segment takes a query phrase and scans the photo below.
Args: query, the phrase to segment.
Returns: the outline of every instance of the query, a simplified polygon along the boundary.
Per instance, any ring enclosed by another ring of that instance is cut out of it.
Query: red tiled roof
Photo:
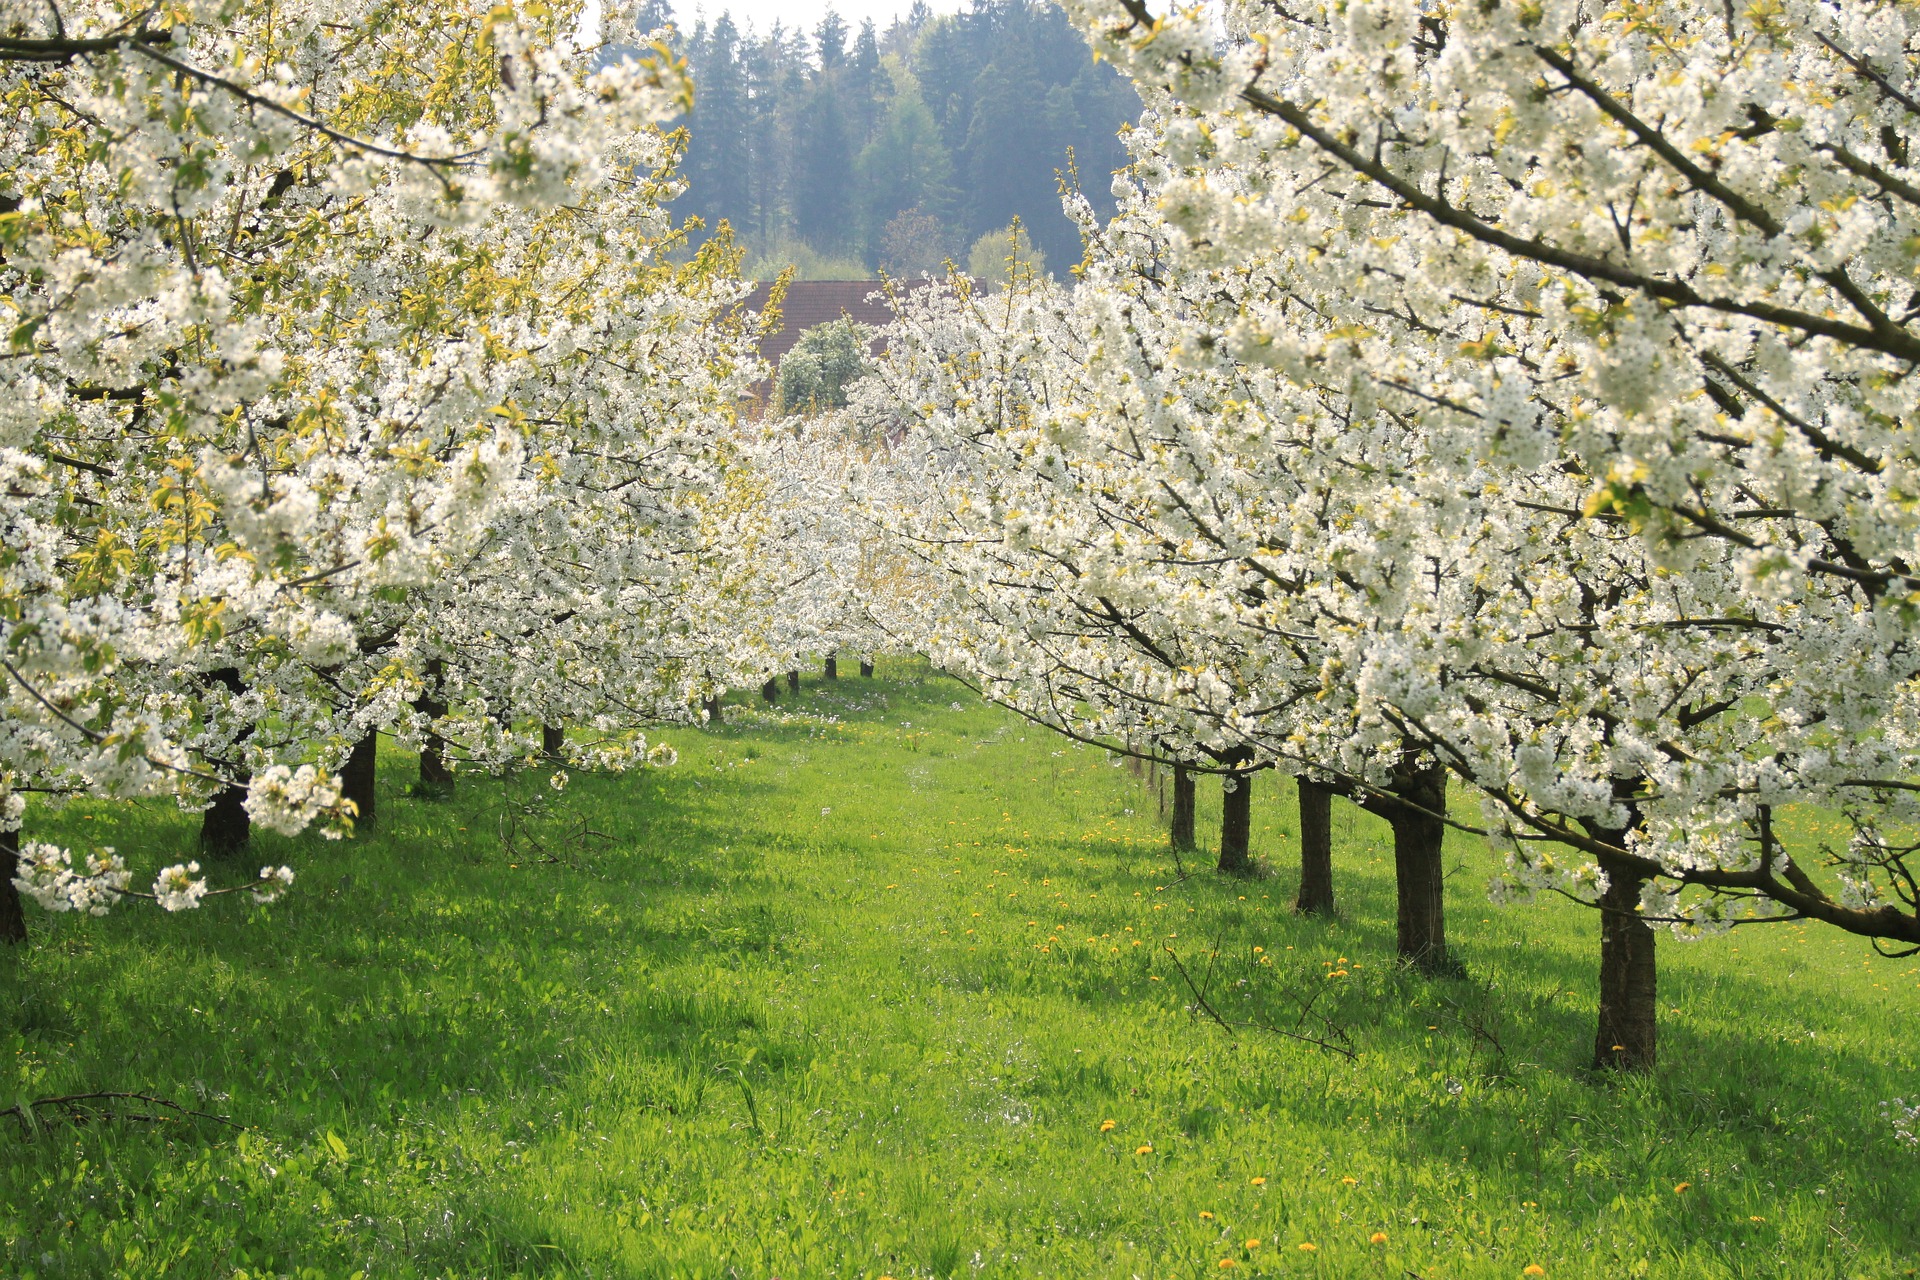
[[[857,281],[792,281],[788,286],[780,307],[781,321],[779,329],[765,337],[760,344],[761,357],[776,366],[806,329],[846,317],[877,328],[886,326],[894,317],[880,281]],[[763,282],[755,287],[745,302],[746,309],[758,313],[767,307],[773,285]],[[929,280],[895,281],[896,290],[923,287]],[[884,349],[884,342],[877,338],[872,346],[875,355]]]

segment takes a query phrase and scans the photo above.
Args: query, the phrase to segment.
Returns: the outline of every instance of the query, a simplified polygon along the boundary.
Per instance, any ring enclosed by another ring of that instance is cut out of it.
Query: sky
[[[710,22],[723,11],[730,12],[738,26],[751,25],[757,32],[764,32],[777,21],[791,29],[795,27],[810,31],[831,6],[855,32],[863,19],[873,19],[876,29],[883,32],[894,18],[904,16],[913,0],[675,0],[676,17],[690,27],[703,12]],[[934,13],[953,13],[962,7],[961,0],[927,0]]]

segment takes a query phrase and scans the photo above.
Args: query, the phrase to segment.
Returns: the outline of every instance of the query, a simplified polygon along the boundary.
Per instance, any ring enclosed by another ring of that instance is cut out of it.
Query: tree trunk
[[[20,945],[27,941],[27,932],[22,900],[13,880],[18,873],[18,853],[21,833],[17,830],[0,831],[0,945]]]
[[[1222,781],[1222,824],[1217,869],[1223,873],[1243,875],[1251,871],[1250,839],[1253,774],[1248,772],[1224,774]]]
[[[1331,789],[1303,776],[1296,779],[1298,796],[1301,875],[1295,910],[1302,914],[1334,914],[1335,908],[1331,855]]]
[[[860,663],[860,675],[864,678],[872,678],[874,674],[874,665],[872,661],[864,659]]]
[[[723,695],[717,695],[704,700],[703,706],[707,714],[709,724],[719,725],[724,723],[723,708]]]
[[[837,665],[837,655],[830,654],[825,657],[824,670],[824,677],[829,680],[837,680],[838,676]]]
[[[1407,802],[1405,806],[1383,799],[1378,810],[1393,829],[1398,905],[1398,956],[1428,975],[1458,976],[1463,969],[1447,950],[1445,932],[1443,847],[1447,775],[1443,766],[1429,760],[1406,767],[1394,788],[1395,795]]]
[[[1175,764],[1173,768],[1173,788],[1172,813],[1169,832],[1170,842],[1174,848],[1183,850],[1195,848],[1195,783],[1192,775],[1183,765]]]
[[[1639,913],[1641,892],[1649,878],[1633,867],[1602,856],[1601,865],[1609,880],[1601,899],[1601,936],[1598,1022],[1594,1050],[1594,1068],[1643,1072],[1652,1070],[1656,1061],[1657,974],[1654,930]],[[1598,837],[1613,843],[1624,843],[1624,833],[1609,833]]]
[[[769,704],[777,704],[778,698],[778,677],[770,677],[763,684],[761,691],[764,700]]]
[[[800,691],[801,685],[801,676],[799,670],[792,670],[787,673],[787,681],[789,693],[796,696]]]
[[[454,777],[444,758],[445,741],[439,734],[428,732],[420,754],[418,794],[430,796],[447,796],[453,791]],[[431,692],[425,694],[414,704],[416,709],[431,719],[445,716],[447,709],[445,701],[438,696],[440,679],[444,672],[444,660],[437,658],[427,660],[425,672]]]
[[[204,811],[199,843],[202,855],[210,859],[226,860],[242,857],[250,849],[251,821],[245,806],[247,788],[230,784],[222,786],[215,796],[212,806]]]
[[[566,738],[564,726],[546,725],[542,729],[542,754],[552,759],[563,759]]]
[[[251,819],[245,808],[249,775],[242,773],[236,781],[222,786],[215,796],[212,806],[204,811],[199,843],[201,854],[211,859],[239,858],[250,849]],[[227,667],[208,672],[208,679],[222,686],[236,696],[244,694],[245,687],[237,668]],[[235,746],[245,741],[251,732],[250,728],[235,736]]]
[[[357,807],[356,828],[362,830],[372,829],[376,821],[376,780],[378,731],[370,728],[353,747],[342,769],[342,797],[353,802]]]

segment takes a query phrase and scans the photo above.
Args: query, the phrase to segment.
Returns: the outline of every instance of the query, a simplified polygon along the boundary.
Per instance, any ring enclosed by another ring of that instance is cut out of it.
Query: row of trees
[[[1914,362],[1920,177],[1908,157],[1920,120],[1920,34],[1896,4],[1594,11],[1579,3],[1435,10],[1417,1],[1225,7],[1225,40],[1209,9],[1156,17],[1134,0],[1073,6],[1099,51],[1132,72],[1151,104],[1110,224],[1069,200],[1089,248],[1077,284],[1028,277],[991,296],[959,284],[907,297],[885,361],[848,410],[866,433],[905,431],[908,503],[874,514],[947,588],[925,593],[910,624],[938,661],[1024,714],[1080,738],[1225,779],[1221,869],[1245,868],[1249,787],[1268,768],[1301,778],[1304,907],[1331,902],[1324,804],[1342,793],[1394,827],[1401,955],[1427,971],[1448,972],[1439,844],[1450,824],[1492,842],[1508,859],[1502,894],[1563,893],[1599,909],[1602,954],[1596,1065],[1643,1069],[1655,1062],[1655,926],[1693,938],[1739,925],[1812,918],[1908,953],[1920,944],[1913,697],[1919,672]],[[1847,840],[1796,838],[1793,813],[1842,817]],[[1448,806],[1460,786],[1479,802],[1466,814]]]
[[[1138,113],[1139,99],[1122,75],[1095,63],[1060,9],[1036,0],[978,0],[961,14],[934,17],[922,3],[882,33],[869,21],[854,33],[831,9],[810,34],[776,24],[765,33],[741,28],[724,9],[710,24],[704,18],[674,36],[698,79],[699,95],[689,121],[688,192],[676,205],[715,225],[722,219],[753,245],[771,248],[792,241],[898,275],[939,272],[948,257],[964,264],[974,241],[1020,217],[1046,259],[1064,265],[1079,256],[1074,228],[1059,212],[1055,178],[1072,156],[1089,172],[1104,174],[1123,162],[1116,131]],[[655,5],[642,21],[666,21],[665,5]]]
[[[518,11],[454,0],[367,3],[344,14],[242,0],[195,14],[94,4],[8,7],[0,42],[0,288],[10,312],[0,375],[0,829],[0,939],[25,937],[19,890],[53,910],[101,911],[127,895],[190,908],[215,889],[196,861],[161,869],[150,885],[114,850],[70,850],[18,837],[29,797],[170,795],[202,817],[206,854],[239,856],[254,826],[339,833],[374,820],[373,755],[381,731],[422,753],[423,782],[447,786],[456,760],[496,770],[557,753],[583,767],[624,768],[671,758],[647,733],[810,649],[806,555],[827,556],[767,505],[762,442],[737,434],[734,410],[761,372],[734,248],[718,237],[689,252],[662,203],[676,191],[677,141],[659,127],[691,99],[682,68],[663,47],[612,57],[574,5]],[[292,873],[269,867],[251,887],[272,897]],[[625,34],[634,15],[609,9],[604,29]]]

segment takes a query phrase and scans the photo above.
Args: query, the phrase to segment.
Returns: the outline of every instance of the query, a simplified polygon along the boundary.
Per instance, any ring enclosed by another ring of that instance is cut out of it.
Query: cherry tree
[[[1524,560],[1477,580],[1479,596],[1436,633],[1445,652],[1378,649],[1368,694],[1482,790],[1492,831],[1509,846],[1516,881],[1601,899],[1605,956],[1597,1060],[1622,1065],[1651,1063],[1651,919],[1692,935],[1742,920],[1813,918],[1901,947],[1920,943],[1920,905],[1912,880],[1913,524],[1900,497],[1912,484],[1902,425],[1912,414],[1914,177],[1906,162],[1915,120],[1913,15],[1893,4],[1601,8],[1578,3],[1437,10],[1414,3],[1243,6],[1159,17],[1128,1],[1071,4],[1099,48],[1160,95],[1171,171],[1158,193],[1176,260],[1189,271],[1274,262],[1289,287],[1195,338],[1456,438],[1465,455],[1506,470],[1469,530]],[[1792,848],[1775,817],[1788,804],[1820,804],[1849,815],[1856,834],[1840,849]],[[1609,1035],[1610,993],[1638,1009]]]
[[[672,549],[645,545],[671,509],[713,486],[712,416],[668,420],[684,388],[711,412],[753,373],[740,342],[683,336],[738,299],[712,258],[691,272],[663,265],[671,146],[650,126],[685,104],[689,88],[665,55],[607,61],[573,5],[527,9],[419,1],[320,8],[231,2],[201,12],[9,2],[0,21],[0,275],[11,312],[0,408],[0,460],[9,490],[0,583],[7,703],[0,729],[7,826],[18,826],[24,795],[175,793],[190,808],[237,801],[244,817],[290,833],[317,819],[338,834],[352,816],[336,775],[343,756],[382,723],[418,731],[424,671],[477,633],[502,642],[505,604],[545,592],[543,626],[561,626],[553,564],[583,548],[556,513],[563,509],[634,560],[652,560],[656,596],[670,598],[687,575],[657,573]],[[54,908],[101,909],[132,882],[111,850],[82,857],[36,844],[11,882]],[[448,699],[476,755],[501,760],[519,748],[485,696]],[[163,871],[151,895],[173,910],[208,892],[191,863]],[[550,518],[536,533],[507,519],[534,495]],[[645,489],[661,502],[600,498]],[[266,892],[284,883],[285,870],[262,872]]]

